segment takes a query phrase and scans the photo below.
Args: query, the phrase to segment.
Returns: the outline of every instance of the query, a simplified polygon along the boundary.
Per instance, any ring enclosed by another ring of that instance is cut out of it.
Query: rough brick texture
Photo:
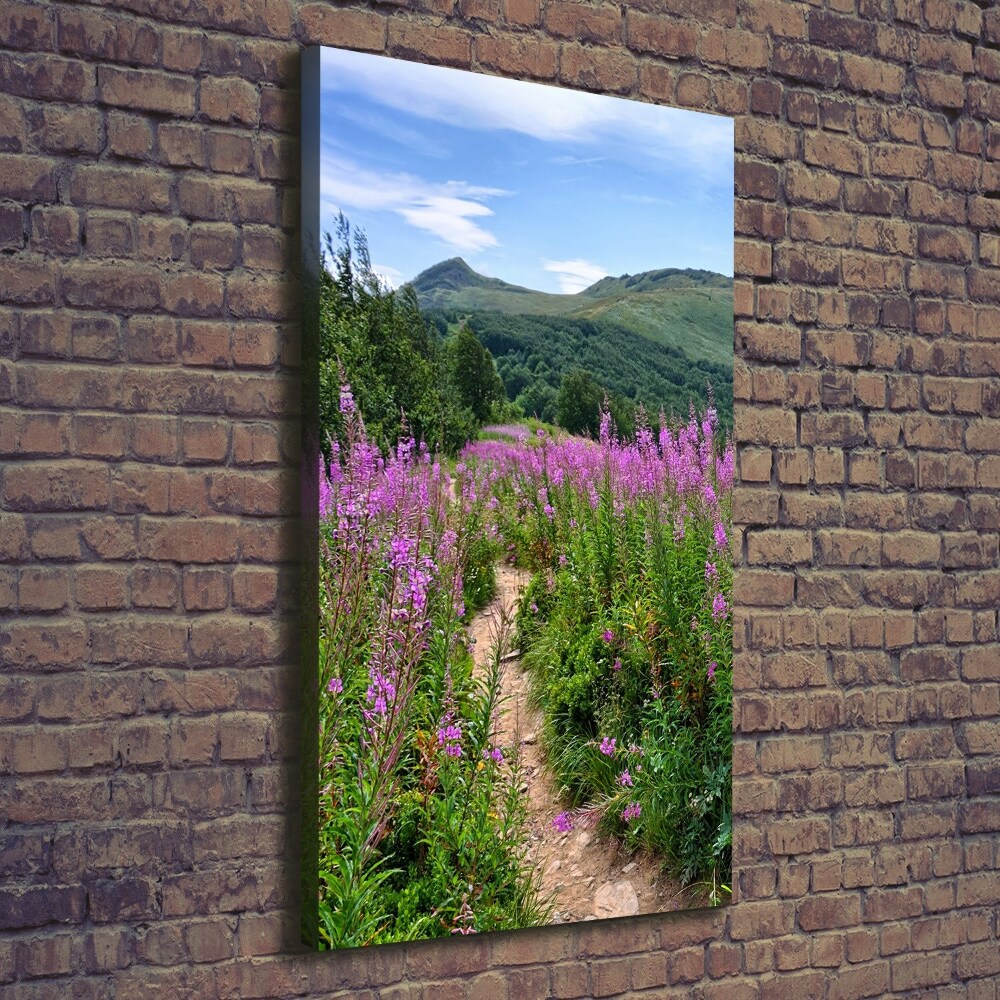
[[[1000,971],[1000,643],[1000,9],[988,0],[651,0],[628,5],[570,0],[395,0],[382,4],[244,0],[163,4],[148,0],[0,0],[0,939],[0,993],[17,997],[533,997],[856,998],[878,996],[997,1000]],[[736,116],[736,431],[739,454],[734,781],[735,904],[724,910],[317,957],[296,952],[292,696],[296,666],[292,612],[296,534],[296,244],[297,52],[319,41]]]

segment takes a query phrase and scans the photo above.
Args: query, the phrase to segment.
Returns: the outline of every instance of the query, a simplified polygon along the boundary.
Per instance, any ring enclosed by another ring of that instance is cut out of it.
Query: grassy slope
[[[678,347],[694,360],[704,359],[728,366],[732,365],[733,347],[732,279],[709,272],[671,269],[602,279],[576,295],[559,295],[530,290],[478,274],[458,257],[431,267],[413,281],[422,307],[429,310],[454,310],[461,313],[500,312],[509,315],[564,316],[577,319],[606,320],[636,332],[655,344],[667,344]]]

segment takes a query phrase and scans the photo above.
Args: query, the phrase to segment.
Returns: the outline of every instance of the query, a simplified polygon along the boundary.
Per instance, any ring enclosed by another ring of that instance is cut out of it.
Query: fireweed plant
[[[711,406],[701,420],[692,412],[688,423],[671,428],[662,417],[657,435],[640,422],[634,441],[618,440],[604,411],[598,441],[535,429],[529,437],[523,427],[488,427],[489,437],[466,446],[461,458],[474,478],[507,559],[529,568],[534,573],[521,601],[517,621],[523,663],[531,675],[533,698],[543,711],[546,749],[567,805],[553,825],[566,832],[576,823],[594,823],[632,845],[650,847],[695,895],[716,904],[728,899],[731,867],[732,674],[732,443],[721,439]]]
[[[388,458],[368,440],[349,387],[343,386],[339,405],[345,428],[343,448],[333,441],[331,460],[320,469],[320,924],[325,946],[334,948],[537,925],[549,917],[535,868],[527,862],[526,800],[517,749],[499,746],[494,737],[500,704],[500,660],[506,639],[498,636],[485,677],[474,677],[463,621],[492,596],[497,545],[487,532],[472,480],[455,482],[426,449],[404,435]]]

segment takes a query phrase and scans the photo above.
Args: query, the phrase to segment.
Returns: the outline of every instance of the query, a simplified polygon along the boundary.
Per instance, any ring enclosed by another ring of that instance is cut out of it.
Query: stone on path
[[[615,883],[607,882],[601,885],[594,895],[595,916],[600,919],[633,915],[638,913],[639,908],[638,897],[631,882],[624,880]]]

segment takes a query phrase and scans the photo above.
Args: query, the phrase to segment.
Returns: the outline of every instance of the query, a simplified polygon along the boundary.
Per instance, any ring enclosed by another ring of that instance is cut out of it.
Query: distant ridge
[[[606,276],[582,291],[580,295],[593,298],[628,292],[643,292],[666,288],[681,288],[704,287],[731,289],[733,279],[717,273],[701,269],[666,268],[638,273],[634,275],[626,274],[618,277]]]
[[[533,295],[544,294],[475,272],[462,257],[455,257],[440,262],[421,272],[411,283],[423,308],[447,308],[452,307],[448,300],[452,294],[474,289],[516,295]]]
[[[411,282],[422,310],[469,316],[479,313],[498,313],[510,316],[564,317],[571,320],[609,321],[656,343],[673,345],[685,351],[692,359],[705,359],[731,368],[733,352],[732,278],[703,269],[666,268],[602,278],[576,294],[554,294],[530,289],[477,273],[462,257],[453,257],[424,270]]]

